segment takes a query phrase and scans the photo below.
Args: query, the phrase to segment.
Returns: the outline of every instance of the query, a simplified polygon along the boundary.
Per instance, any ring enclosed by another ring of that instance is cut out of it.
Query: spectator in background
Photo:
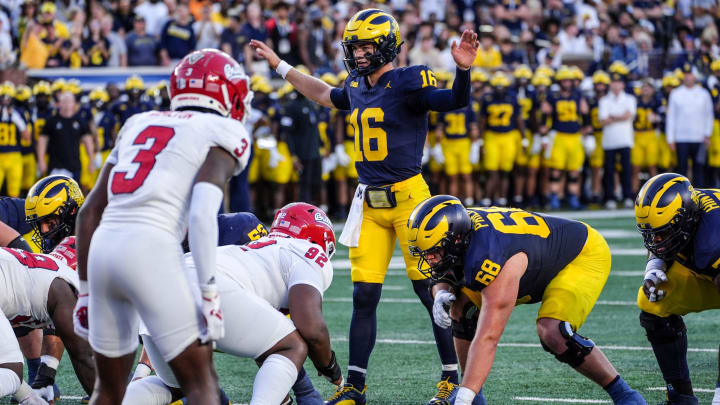
[[[322,23],[323,13],[318,7],[311,7],[306,14],[303,23],[298,25],[298,43],[301,44],[299,51],[303,63],[309,68],[311,72],[316,72],[319,68],[324,69],[329,66],[327,56],[330,50],[329,43],[330,39],[325,30]],[[438,52],[437,47],[434,51]]]
[[[15,61],[16,56],[14,48],[12,42],[12,38],[9,31],[0,30],[0,69],[6,69],[10,67]],[[0,21],[0,28],[5,24]]]
[[[490,70],[500,67],[502,63],[502,58],[500,52],[495,45],[492,27],[484,26],[480,28],[479,38],[480,36],[480,46],[475,60],[472,66],[483,68]]]
[[[297,92],[293,92],[290,99],[281,110],[280,131],[285,133],[284,138],[288,140],[288,145],[292,156],[293,164],[299,175],[299,201],[311,203],[316,205],[320,205],[320,189],[322,182],[322,158],[319,151],[321,143],[318,127],[318,112],[315,104]]]
[[[220,44],[220,36],[223,30],[222,24],[213,22],[211,18],[212,8],[212,4],[209,2],[204,2],[199,13],[200,15],[199,19],[193,25],[193,30],[197,40],[196,49],[215,48],[219,48]]]
[[[598,119],[603,127],[602,146],[604,153],[604,171],[603,178],[606,208],[613,209],[617,207],[615,192],[615,181],[617,160],[619,159],[622,168],[621,177],[622,191],[625,208],[632,208],[633,200],[630,175],[632,171],[630,159],[630,152],[633,145],[634,136],[633,127],[633,120],[636,114],[637,102],[634,96],[625,92],[625,76],[614,72],[611,77],[610,91],[599,100],[598,113]]]
[[[560,41],[556,38],[552,38],[552,41],[540,41],[542,49],[539,50],[537,54],[537,63],[540,65],[545,65],[553,67],[554,69],[558,69],[562,64],[562,55],[560,51]]]
[[[82,47],[84,51],[84,55],[82,57],[84,66],[97,67],[102,67],[106,66],[110,57],[110,44],[107,38],[104,37],[100,21],[94,18],[89,24],[90,34],[83,42]]]
[[[41,9],[41,13],[37,21],[45,28],[45,32],[41,34],[41,39],[48,35],[48,31],[52,31],[54,36],[61,39],[67,39],[70,35],[66,24],[55,18],[56,12],[56,7],[54,2],[43,2]]]
[[[42,173],[47,173],[51,175],[60,174],[69,176],[80,182],[81,166],[79,155],[79,149],[81,142],[86,149],[88,156],[94,156],[95,152],[92,138],[87,121],[83,119],[76,102],[75,96],[69,91],[64,91],[58,96],[57,113],[48,119],[37,141],[38,170]],[[92,158],[89,162],[89,171],[94,172],[95,168]],[[46,163],[45,158],[48,151],[51,151],[48,166]]]
[[[517,65],[525,63],[524,56],[513,41],[509,38],[504,38],[500,43],[500,49],[502,64],[509,68],[514,69]]]
[[[425,36],[427,37],[422,37],[417,40],[414,47],[410,51],[408,55],[409,61],[409,65],[428,65],[431,69],[436,71],[444,69],[439,51],[434,45],[435,41],[432,36]]]
[[[85,52],[82,46],[83,42],[79,34],[73,34],[70,39],[64,40],[56,56],[52,59],[52,63],[59,67],[79,68],[83,66],[85,57]]]
[[[137,15],[133,24],[133,30],[127,35],[125,39],[128,55],[128,66],[152,66],[157,65],[157,52],[158,44],[154,37],[146,33],[146,23],[145,18],[141,15]]]
[[[258,57],[248,45],[250,40],[254,39],[263,42],[267,42],[268,38],[267,30],[263,20],[261,7],[254,2],[248,5],[246,11],[247,22],[244,23],[241,28],[241,36],[245,37],[245,41],[242,45],[243,59],[247,73],[262,73],[267,74],[269,68],[266,61]]]
[[[297,26],[289,17],[290,5],[283,0],[281,0],[273,6],[273,17],[266,22],[267,32],[273,48],[280,58],[292,66],[295,66],[302,63],[298,53],[297,34]]]
[[[118,3],[117,8],[112,14],[114,18],[113,25],[113,30],[122,36],[124,36],[128,33],[133,30],[134,19],[135,15],[134,11],[132,7],[131,0],[119,0]]]
[[[106,66],[115,67],[127,67],[127,48],[124,40],[120,35],[113,31],[113,18],[111,14],[107,13],[101,19],[101,31],[103,36],[108,40],[109,46],[109,58]]]
[[[707,89],[697,83],[691,65],[687,64],[683,67],[683,85],[678,87],[671,92],[669,98],[666,119],[666,135],[668,146],[677,153],[677,173],[687,176],[688,166],[688,160],[692,161],[692,183],[698,187],[704,187],[704,173],[707,155],[707,149],[709,145],[713,127],[714,111],[711,96]]]
[[[238,11],[233,10],[229,14],[229,22],[227,27],[223,31],[221,35],[221,49],[236,59],[240,63],[244,63],[244,55],[245,45],[249,42],[242,32],[241,17]]]
[[[144,17],[147,25],[146,30],[148,34],[157,38],[161,33],[163,28],[169,17],[169,13],[168,8],[164,2],[160,0],[147,0],[137,6],[134,10],[135,15],[139,15]]]
[[[612,62],[620,60],[630,67],[633,72],[636,64],[637,56],[637,50],[633,40],[629,37],[629,33],[624,30],[621,31],[617,26],[613,25],[608,28],[607,37],[607,44],[610,49],[610,61]]]
[[[187,4],[178,4],[176,9],[175,18],[167,22],[163,28],[160,41],[160,57],[162,66],[170,66],[173,61],[181,59],[190,52],[196,49],[196,39],[192,24],[193,22]]]
[[[29,69],[41,69],[45,67],[49,55],[49,51],[41,39],[40,36],[43,31],[43,26],[32,21],[29,21],[21,42],[20,51],[20,63]]]
[[[584,54],[591,53],[591,50],[588,46],[587,40],[584,36],[580,36],[578,27],[574,19],[567,19],[563,24],[563,28],[558,35],[558,39],[560,43],[560,47],[559,51],[561,55],[572,54]]]

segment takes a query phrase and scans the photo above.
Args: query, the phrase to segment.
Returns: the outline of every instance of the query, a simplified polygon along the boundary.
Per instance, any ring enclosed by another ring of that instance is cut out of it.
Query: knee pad
[[[564,321],[559,324],[560,333],[566,340],[567,351],[555,355],[556,359],[561,362],[569,365],[574,368],[576,368],[584,362],[584,358],[590,354],[595,346],[593,341],[573,332],[571,325],[568,322]],[[542,345],[547,352],[553,353],[543,342]]]
[[[463,309],[460,321],[452,320],[451,325],[453,337],[468,341],[472,341],[474,336],[475,336],[479,314],[478,308],[472,303],[468,302]]]
[[[580,179],[580,174],[578,173],[568,173],[568,183],[575,183],[579,181]]]
[[[646,330],[646,335],[649,342],[658,344],[671,343],[683,338],[686,334],[686,327],[682,317],[678,315],[672,315],[669,317],[661,317],[642,311],[639,317],[641,326]]]

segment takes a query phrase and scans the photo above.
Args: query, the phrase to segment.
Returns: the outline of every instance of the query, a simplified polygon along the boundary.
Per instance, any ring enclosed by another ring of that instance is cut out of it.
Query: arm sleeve
[[[200,285],[206,284],[214,278],[216,271],[216,248],[218,244],[218,226],[216,214],[222,202],[224,192],[217,186],[207,182],[201,182],[194,185],[192,192],[189,216],[189,233],[188,237],[193,259],[197,269],[197,275]]]
[[[410,95],[408,99],[408,104],[419,110],[431,110],[441,112],[447,112],[467,106],[470,100],[471,88],[470,75],[470,71],[456,68],[456,74],[452,89],[437,89],[433,87],[427,87]]]
[[[342,110],[350,110],[350,104],[349,99],[346,88],[335,88],[331,90],[330,98],[333,104],[337,109]]]

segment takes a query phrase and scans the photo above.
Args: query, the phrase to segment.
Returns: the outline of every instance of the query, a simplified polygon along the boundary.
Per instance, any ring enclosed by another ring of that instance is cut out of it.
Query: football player
[[[643,237],[645,246],[649,252],[643,283],[637,294],[637,302],[641,311],[640,324],[644,328],[667,386],[667,404],[698,404],[698,399],[694,396],[687,361],[687,332],[682,316],[690,313],[720,308],[720,245],[717,241],[720,222],[720,190],[710,189],[694,189],[688,179],[676,173],[664,173],[656,176],[647,181],[640,190],[635,201],[635,216],[638,229]]]
[[[20,196],[23,176],[22,172],[23,166],[21,150],[22,146],[22,142],[28,142],[31,138],[28,124],[20,111],[13,106],[13,100],[16,94],[16,89],[12,82],[6,81],[0,85],[0,189],[5,188],[7,196],[16,198]]]
[[[483,147],[485,168],[489,173],[485,196],[481,205],[488,206],[495,204],[501,206],[506,206],[510,177],[517,155],[518,137],[525,132],[525,125],[520,107],[515,93],[509,91],[510,81],[503,72],[496,72],[490,80],[490,84],[493,88],[493,92],[484,96],[481,102],[481,108],[479,124],[480,131],[484,139]]]
[[[659,152],[659,138],[657,130],[657,125],[660,120],[657,114],[661,106],[661,101],[655,94],[654,86],[647,80],[643,80],[641,87],[641,93],[637,100],[637,112],[633,123],[634,131],[634,145],[631,152],[632,174],[632,190],[635,194],[639,191],[640,181],[639,176],[641,169],[646,169],[651,177],[657,175],[657,160]]]
[[[17,249],[5,248],[0,249],[0,289],[4,298],[0,304],[0,384],[0,397],[11,394],[22,404],[46,404],[39,397],[52,401],[54,397],[52,385],[33,393],[26,384],[22,383],[23,368],[21,351],[11,327],[41,328],[52,324],[68,350],[76,374],[83,388],[88,394],[92,392],[95,375],[91,349],[88,344],[74,333],[72,319],[73,308],[77,298],[78,278],[75,271],[76,257],[74,245],[74,237],[63,240],[50,254],[36,254]],[[54,378],[54,370],[40,368],[40,374],[49,372]]]
[[[466,209],[456,197],[441,195],[426,200],[415,208],[407,223],[411,252],[420,258],[418,269],[438,282],[433,288],[435,299],[435,322],[446,328],[453,322],[444,307],[452,303],[454,334],[460,338],[457,346],[460,359],[467,355],[462,383],[454,403],[458,405],[470,405],[485,384],[495,356],[497,345],[514,307],[521,304],[541,302],[536,323],[538,336],[544,349],[605,389],[615,404],[647,404],[640,395],[628,386],[593,341],[578,334],[602,290],[610,273],[611,255],[609,247],[599,232],[581,222],[537,214],[521,210],[495,207]],[[478,320],[464,316],[469,304],[473,304],[479,311]]]
[[[146,100],[143,99],[144,81],[138,76],[134,75],[127,78],[125,82],[125,97],[121,97],[112,107],[112,111],[116,116],[120,126],[124,125],[127,120],[132,116],[139,113],[149,111],[153,109],[152,104]]]
[[[595,139],[595,149],[590,157],[591,181],[591,202],[596,203],[600,203],[602,198],[601,196],[602,178],[601,172],[604,164],[604,155],[602,145],[602,132],[603,126],[598,118],[599,108],[599,100],[608,93],[610,82],[610,76],[602,70],[598,70],[593,74],[592,78],[594,93],[592,97],[588,99],[588,103],[590,115],[590,123]]]
[[[34,140],[32,136],[33,122],[32,120],[31,105],[32,90],[26,85],[20,85],[16,87],[15,100],[15,108],[21,114],[29,129],[30,135],[29,137],[21,139],[20,143],[21,147],[22,165],[22,171],[21,192],[25,194],[36,180],[36,168],[34,152]]]
[[[260,56],[268,60],[270,66],[305,96],[324,106],[351,111],[350,120],[354,128],[354,151],[359,184],[340,242],[350,246],[351,276],[354,285],[353,308],[349,337],[349,362],[347,383],[334,394],[328,404],[362,404],[366,403],[365,382],[369,358],[376,339],[376,309],[379,302],[384,278],[397,241],[401,246],[407,272],[416,293],[430,312],[432,303],[428,290],[429,280],[417,271],[417,260],[407,252],[407,231],[405,225],[411,209],[430,194],[421,174],[421,162],[428,131],[428,110],[451,111],[466,106],[470,101],[470,68],[479,47],[476,34],[470,30],[464,31],[460,41],[452,43],[451,54],[457,66],[452,89],[438,89],[434,73],[425,66],[394,68],[393,61],[399,53],[402,42],[398,23],[393,16],[378,9],[366,9],[357,12],[345,26],[342,44],[346,67],[350,74],[343,88],[334,88],[293,68],[264,43],[252,39],[250,44]],[[443,404],[457,381],[457,363],[449,332],[433,327],[443,367],[438,395],[430,401]]]
[[[226,335],[217,342],[217,350],[236,356],[254,358],[261,366],[255,378],[251,404],[278,404],[283,402],[305,360],[309,356],[319,373],[336,385],[342,382],[342,374],[330,345],[330,337],[322,313],[322,295],[332,282],[333,270],[330,260],[335,250],[335,239],[331,223],[323,211],[307,203],[292,203],[279,210],[270,230],[270,235],[244,245],[217,247],[217,282],[222,300],[221,308],[226,319]],[[152,363],[156,368],[157,377],[145,378],[130,384],[123,403],[130,405],[138,404],[159,405],[169,403],[182,395],[177,382],[157,348],[151,334],[143,333],[143,340]],[[188,270],[195,266],[189,253],[185,258]],[[281,311],[289,313],[290,319],[284,316]]]
[[[533,118],[533,110],[537,107],[533,104],[534,94],[530,86],[533,73],[527,65],[522,64],[517,66],[513,73],[515,80],[514,90],[517,96],[517,101],[520,108],[522,118],[525,128],[523,133],[518,132],[516,143],[517,154],[515,163],[517,168],[514,183],[514,188],[513,205],[517,207],[523,207],[525,204],[524,194],[528,177],[528,168],[533,139],[533,129],[535,125]],[[469,205],[464,202],[467,207]]]
[[[660,172],[668,172],[677,165],[677,156],[675,151],[671,150],[667,142],[664,130],[665,130],[665,122],[670,92],[675,88],[680,86],[680,80],[676,74],[669,73],[665,75],[662,80],[661,106],[658,112],[660,117],[660,121],[658,125],[661,131],[660,136],[658,167]]]
[[[571,209],[580,209],[580,171],[583,166],[585,155],[582,138],[582,133],[587,132],[583,127],[584,118],[589,112],[587,101],[573,84],[577,76],[570,68],[562,67],[555,76],[555,80],[559,83],[559,91],[550,95],[541,107],[544,113],[551,116],[551,126],[543,128],[542,132],[548,135],[552,144],[546,152],[546,165],[551,169],[550,176],[550,185],[549,208],[555,210],[560,208],[560,196],[564,188],[564,178],[566,179],[568,194],[567,202]]]
[[[33,87],[34,105],[31,111],[31,115],[33,144],[37,145],[39,136],[43,133],[44,126],[49,118],[54,114],[54,110],[52,102],[52,92],[50,83],[43,81],[38,81]],[[33,182],[34,183],[37,173],[37,169],[35,169],[32,174]],[[37,168],[36,155],[33,153],[34,165]],[[26,175],[24,172],[24,179]]]
[[[713,129],[708,150],[708,183],[714,187],[720,187],[720,78],[720,59],[711,62],[711,69],[715,78],[714,83],[709,90],[712,98],[714,109],[714,118]]]
[[[541,155],[546,145],[543,143],[543,139],[540,134],[539,130],[543,123],[543,115],[540,107],[547,98],[552,83],[549,77],[540,72],[536,72],[533,77],[531,83],[533,87],[532,99],[533,103],[532,116],[530,121],[532,125],[533,135],[528,154],[527,170],[526,195],[529,200],[526,205],[536,207],[540,205],[537,188],[539,180],[540,182],[540,195],[545,195],[545,191],[547,187],[546,167],[541,167],[542,160]],[[538,177],[540,172],[540,180]]]
[[[88,338],[95,353],[98,375],[91,403],[120,404],[125,392],[125,380],[130,371],[137,346],[137,334],[140,318],[147,327],[159,351],[172,370],[191,404],[219,404],[217,377],[211,361],[212,351],[209,342],[222,338],[224,332],[215,276],[215,251],[218,239],[216,213],[222,202],[225,182],[246,167],[252,143],[242,122],[252,99],[248,78],[234,59],[221,51],[206,49],[188,54],[176,67],[171,76],[172,111],[139,113],[127,120],[118,135],[115,146],[101,172],[98,182],[79,213],[77,222],[80,293],[74,316],[76,334]],[[181,243],[187,228],[196,270],[194,284],[184,276]],[[198,284],[203,306],[197,307],[192,295]],[[92,273],[88,287],[88,270]]]

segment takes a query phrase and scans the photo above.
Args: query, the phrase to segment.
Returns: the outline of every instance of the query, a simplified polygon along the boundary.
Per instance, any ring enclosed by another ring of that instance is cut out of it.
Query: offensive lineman
[[[147,327],[159,352],[169,365],[191,404],[219,405],[217,377],[212,364],[212,346],[206,343],[223,337],[223,326],[215,277],[215,251],[218,240],[216,213],[222,202],[224,182],[245,168],[250,152],[250,139],[242,123],[252,99],[248,78],[235,60],[221,51],[206,49],[189,53],[173,70],[170,86],[172,112],[144,112],[129,118],[121,130],[95,188],[80,211],[77,222],[80,293],[74,316],[76,333],[88,338],[95,353],[98,376],[90,404],[120,404],[125,392],[125,381],[134,360],[140,318]],[[184,278],[181,242],[188,227],[190,245],[197,271],[197,281]],[[203,308],[198,308],[193,297],[195,282],[199,285]]]

